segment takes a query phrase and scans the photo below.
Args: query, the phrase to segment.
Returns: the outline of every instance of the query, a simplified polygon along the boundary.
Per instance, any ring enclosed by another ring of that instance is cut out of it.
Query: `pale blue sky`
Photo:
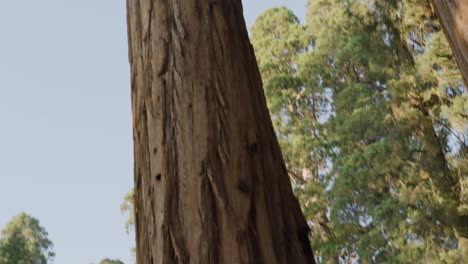
[[[133,157],[131,127],[129,71],[127,55],[125,0],[82,0],[78,1],[50,0],[27,0],[23,1],[0,1],[0,219],[0,229],[16,214],[23,211],[39,219],[48,232],[56,253],[55,264],[81,264],[96,263],[105,257],[118,258],[129,264],[131,260],[130,250],[133,239],[124,233],[125,218],[118,209],[125,193],[129,191],[133,183]],[[244,1],[245,16],[249,27],[259,13],[272,6],[286,5],[294,10],[299,17],[303,17],[305,0],[259,1]]]

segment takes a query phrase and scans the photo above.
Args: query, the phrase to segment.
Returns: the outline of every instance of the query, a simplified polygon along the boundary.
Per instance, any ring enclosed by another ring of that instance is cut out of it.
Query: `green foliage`
[[[40,224],[38,220],[21,212],[10,221],[2,231],[0,241],[0,264],[45,264],[52,260],[55,255],[52,250],[53,244],[48,238],[48,233]]]
[[[109,259],[107,258],[103,260],[98,264],[124,264],[123,262],[117,259],[115,260]]]
[[[134,194],[134,190],[133,188],[130,192],[125,195],[124,200],[120,207],[122,213],[124,214],[128,214],[128,219],[125,224],[125,229],[127,233],[128,234],[129,234],[134,230],[135,224],[135,213]],[[131,250],[134,257],[136,264],[136,249],[134,246]]]
[[[120,207],[122,213],[124,214],[128,214],[129,218],[125,224],[125,229],[128,235],[133,229],[135,224],[135,219],[134,198],[134,190],[132,190],[132,191],[126,194],[124,198],[124,200]]]
[[[312,229],[312,246],[323,263],[335,263],[340,252],[357,253],[361,262],[416,263],[458,263],[462,257],[459,243],[468,237],[468,168],[466,135],[468,131],[468,96],[452,53],[428,0],[386,1],[382,0],[368,1],[351,0],[343,1],[314,0],[308,2],[307,25],[302,25],[290,10],[283,8],[273,8],[260,15],[251,30],[252,41],[261,72],[268,104],[288,168],[296,187],[296,191]]]

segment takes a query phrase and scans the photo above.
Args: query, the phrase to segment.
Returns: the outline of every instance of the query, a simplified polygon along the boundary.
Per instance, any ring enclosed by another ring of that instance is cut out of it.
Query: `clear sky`
[[[37,218],[48,231],[56,253],[55,264],[82,264],[97,263],[105,257],[118,258],[128,264],[132,263],[130,251],[134,239],[124,234],[125,217],[121,215],[119,207],[123,197],[133,184],[133,159],[130,102],[129,68],[127,56],[125,1],[105,0],[82,0],[78,1],[50,0],[28,0],[24,1],[0,1],[0,229],[18,212],[23,211]],[[305,0],[284,0],[268,1],[244,1],[245,16],[249,27],[259,13],[272,6],[286,5],[295,11],[299,17],[303,17]]]

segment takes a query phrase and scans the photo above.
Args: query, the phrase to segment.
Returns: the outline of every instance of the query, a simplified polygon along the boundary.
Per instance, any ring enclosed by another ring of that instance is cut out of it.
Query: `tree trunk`
[[[453,51],[466,85],[468,86],[468,0],[432,0],[434,6],[439,17],[445,34]]]
[[[308,236],[309,229],[293,192],[266,105],[259,73],[252,48],[249,41],[240,0],[127,0],[129,45],[129,57],[131,68],[135,171],[135,193],[137,260],[139,264],[156,263],[267,263],[314,263]]]

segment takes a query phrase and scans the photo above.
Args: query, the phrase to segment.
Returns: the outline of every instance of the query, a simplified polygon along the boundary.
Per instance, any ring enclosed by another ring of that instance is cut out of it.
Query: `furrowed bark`
[[[463,76],[466,86],[468,86],[468,0],[432,0],[446,36],[454,53],[456,59]]]
[[[135,171],[135,193],[137,260],[138,264],[157,263],[314,263],[308,236],[309,228],[303,216],[298,202],[293,194],[291,185],[265,102],[260,76],[252,48],[249,42],[240,0],[127,0],[128,18],[129,56],[131,67]]]

